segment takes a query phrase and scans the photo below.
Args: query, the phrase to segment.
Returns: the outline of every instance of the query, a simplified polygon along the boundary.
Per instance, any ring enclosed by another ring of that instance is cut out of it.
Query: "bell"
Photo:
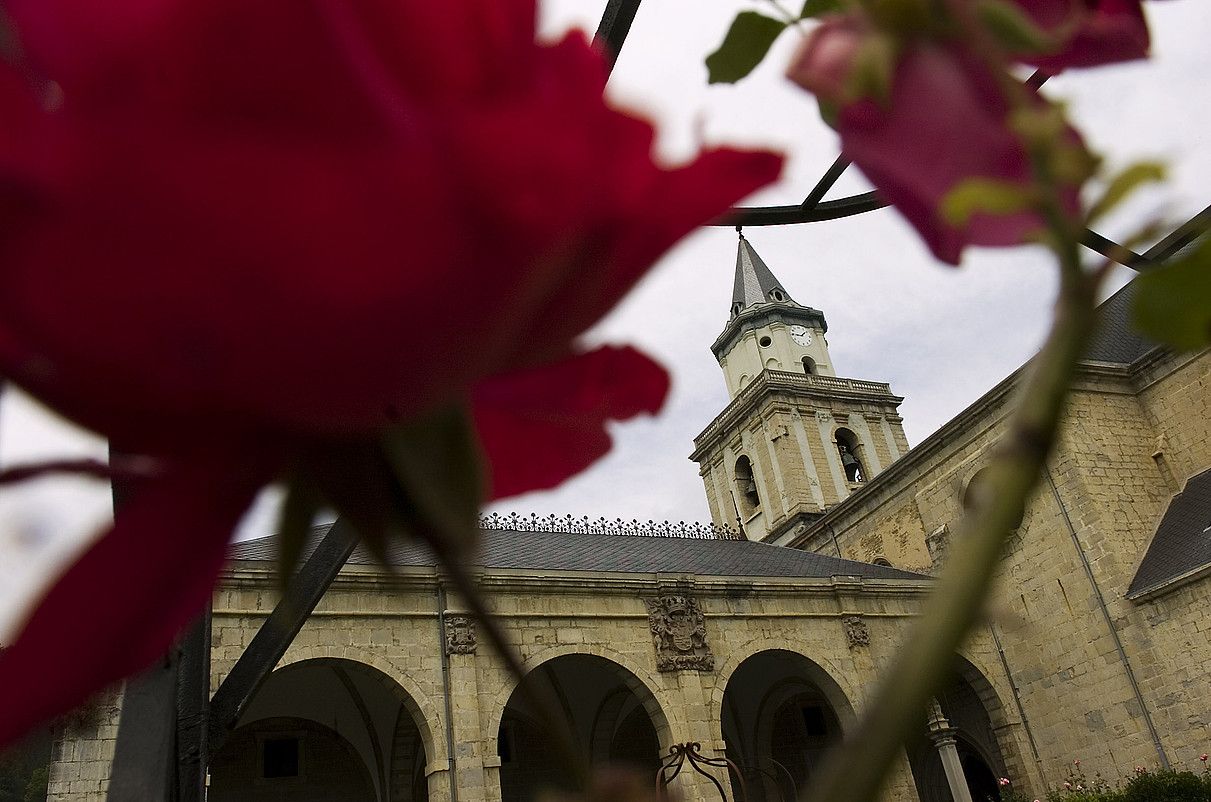
[[[744,493],[756,493],[756,488],[754,479],[749,478],[744,486]]]
[[[842,452],[841,459],[843,466],[848,469],[852,467],[859,466],[859,463],[855,456],[847,450]]]

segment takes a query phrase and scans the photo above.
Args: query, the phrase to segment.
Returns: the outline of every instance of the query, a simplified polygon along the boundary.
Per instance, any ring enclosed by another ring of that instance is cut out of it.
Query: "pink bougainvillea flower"
[[[550,47],[535,44],[533,0],[477,0],[452,4],[397,0],[125,0],[100,7],[85,0],[6,0],[21,46],[21,59],[0,68],[0,373],[127,450],[158,457],[164,473],[138,488],[110,531],[52,589],[0,660],[0,745],[158,655],[207,597],[232,527],[255,492],[307,445],[371,437],[390,422],[468,398],[491,470],[494,498],[556,484],[606,452],[605,421],[659,408],[668,386],[664,370],[629,348],[577,354],[573,341],[608,310],[679,237],[777,176],[781,162],[775,155],[712,149],[678,170],[653,164],[651,126],[603,103],[604,61],[578,33]]]
[[[895,206],[918,231],[938,260],[957,265],[964,245],[1002,246],[1019,244],[1043,227],[1038,215],[1029,211],[1003,215],[976,213],[962,226],[950,225],[938,210],[944,198],[965,179],[985,179],[1026,187],[1033,179],[1029,157],[1019,136],[1009,126],[1010,109],[987,63],[962,48],[926,40],[905,45],[897,55],[886,98],[853,93],[850,77],[866,37],[873,35],[851,17],[828,18],[813,32],[789,70],[791,79],[837,107],[835,126],[841,138],[843,154],[859,167],[886,200]],[[1079,199],[1075,185],[1066,193],[1069,206],[1075,211]]]
[[[1088,67],[1148,57],[1150,45],[1150,36],[1140,0],[1014,0],[1043,31],[1058,37],[1061,44],[1057,50],[1043,54],[1017,55],[1019,60],[1055,73],[1067,68]]]

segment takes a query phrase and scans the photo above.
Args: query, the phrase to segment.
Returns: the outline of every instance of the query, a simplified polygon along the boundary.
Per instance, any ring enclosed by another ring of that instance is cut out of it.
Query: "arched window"
[[[805,374],[810,375],[817,375],[817,368],[816,364],[812,358],[808,356],[804,356],[802,359],[802,363]]]
[[[847,428],[839,428],[836,433],[836,442],[847,481],[851,483],[862,483],[866,481],[865,470],[859,458],[859,441],[855,434]]]
[[[881,566],[886,567],[893,567],[891,562],[885,557],[880,556],[872,559],[872,564]]]
[[[737,490],[737,495],[742,508],[740,512],[745,517],[752,514],[760,505],[760,500],[750,459],[746,456],[740,456],[737,461],[735,467],[735,479]]]
[[[977,494],[981,492],[980,488],[988,481],[988,470],[986,466],[977,471],[969,480],[962,494],[961,503],[964,514],[969,513],[975,502]],[[1025,509],[1023,508],[1019,513],[1012,527],[1013,530],[1019,529],[1023,521]]]

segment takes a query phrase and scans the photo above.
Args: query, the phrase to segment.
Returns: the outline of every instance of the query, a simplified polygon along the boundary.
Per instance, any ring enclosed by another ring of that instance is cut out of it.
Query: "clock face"
[[[791,339],[796,343],[802,346],[807,346],[811,344],[813,340],[813,335],[811,330],[801,325],[794,325],[789,328]]]

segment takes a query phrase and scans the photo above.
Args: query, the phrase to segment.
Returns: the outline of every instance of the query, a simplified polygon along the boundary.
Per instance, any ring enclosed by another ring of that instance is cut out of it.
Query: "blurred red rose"
[[[771,154],[713,150],[678,170],[652,163],[650,125],[603,103],[603,60],[578,33],[551,47],[535,44],[533,0],[486,0],[448,4],[386,0],[125,0],[100,6],[80,0],[7,0],[23,56],[0,67],[0,211],[0,371],[64,413],[134,451],[157,455],[167,467],[120,511],[115,527],[50,592],[14,644],[0,655],[0,744],[154,658],[206,599],[231,529],[258,488],[288,461],[297,442],[368,436],[391,421],[470,396],[498,496],[556,484],[607,450],[604,421],[659,408],[668,384],[662,369],[629,348],[575,355],[573,340],[612,307],[675,240],[777,176],[781,161]]]

